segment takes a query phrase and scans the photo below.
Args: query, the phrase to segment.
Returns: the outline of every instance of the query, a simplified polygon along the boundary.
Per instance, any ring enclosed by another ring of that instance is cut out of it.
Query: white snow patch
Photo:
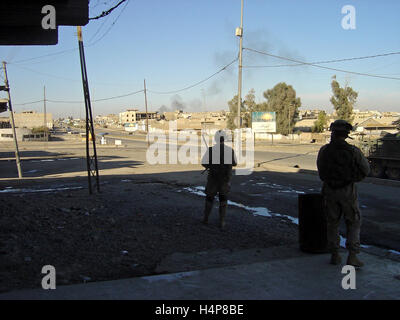
[[[201,196],[206,196],[204,192],[203,191],[199,191],[198,187],[190,188],[192,187],[186,187],[183,189],[191,193]]]
[[[0,193],[26,193],[45,192],[52,192],[68,190],[82,189],[84,187],[65,187],[61,188],[55,188],[49,189],[51,188],[45,189],[12,189],[0,190]]]
[[[278,189],[277,192],[284,193],[292,193],[301,194],[305,194],[305,192],[303,191],[296,190],[290,187],[285,186],[273,183],[271,184],[272,183],[258,182],[260,183],[256,183],[256,185],[265,186],[269,188],[276,189]]]
[[[81,158],[75,157],[71,158],[58,158],[57,160],[61,161],[74,160],[78,160]]]
[[[179,280],[186,277],[199,274],[199,271],[192,271],[188,272],[184,272],[171,274],[165,274],[153,276],[148,276],[142,277],[140,278],[149,281],[150,283],[158,281],[167,281],[169,282]]]
[[[293,223],[297,225],[299,224],[299,222],[298,218],[297,218],[287,215],[278,214],[274,214],[274,216],[282,217],[287,219],[291,221]]]
[[[250,207],[228,200],[228,204],[234,206],[242,208],[248,211],[250,211],[255,215],[259,215],[268,217],[272,217],[272,216],[270,212],[267,208],[261,207]]]
[[[340,235],[340,246],[344,248],[346,247],[346,238],[345,238]]]

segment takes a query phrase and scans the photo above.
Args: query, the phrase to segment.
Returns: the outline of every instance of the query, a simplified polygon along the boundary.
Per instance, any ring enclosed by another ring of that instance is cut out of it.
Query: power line
[[[196,83],[178,90],[171,91],[167,92],[159,92],[146,89],[149,93],[150,92],[157,94],[171,94],[187,90],[201,84],[225,70],[235,62],[239,59],[235,57],[235,59],[225,66],[219,70],[208,77]],[[115,99],[129,96],[144,92],[144,90],[143,89],[136,91],[121,95],[115,96],[99,99],[94,99],[90,101],[92,102],[97,102]],[[82,103],[85,101],[78,101],[58,100],[46,99],[46,101],[54,103]],[[44,100],[43,99],[38,101],[16,104],[19,105],[24,105],[32,103],[42,102]]]
[[[104,17],[108,15],[119,6],[126,1],[128,0],[121,0],[118,4],[111,8],[105,11],[104,11],[99,15],[95,17],[89,18],[89,20],[96,20]]]
[[[35,70],[24,66],[16,65],[12,65],[23,69],[24,69],[35,74],[47,76],[47,77],[51,77],[61,79],[66,81],[75,82],[81,82],[81,80],[73,79],[60,76]],[[109,83],[96,81],[92,81],[90,82],[98,85],[115,86],[119,86],[123,85],[124,86],[128,84],[114,83]],[[0,76],[1,78],[1,73]]]
[[[42,75],[46,76],[60,79],[73,82],[80,82],[82,81],[74,79],[66,78],[61,76],[50,74],[35,70],[31,69],[27,67],[18,65],[13,65],[19,68],[21,68],[36,74]]]
[[[393,52],[391,53],[379,54],[375,55],[358,57],[330,60],[311,62],[309,63],[312,64],[321,64],[332,63],[348,61],[358,60],[375,58],[380,57],[382,57],[394,55],[399,55],[400,53],[400,52]],[[249,68],[265,68],[284,67],[301,66],[305,64],[306,63],[295,63],[297,64],[292,64],[272,65],[267,65],[261,66],[263,65],[257,66],[244,66],[242,67]],[[253,51],[252,49],[245,48],[243,48],[248,50]]]
[[[140,93],[144,91],[142,88],[141,90],[140,90],[117,96],[107,97],[108,98],[94,99],[90,101],[92,102],[97,102],[115,99],[129,96]],[[79,101],[75,100],[75,101],[62,100],[58,100],[46,99],[46,102],[59,103],[84,103],[84,101]],[[14,104],[15,105],[24,105],[36,103],[45,101],[43,99],[35,101],[22,103]]]
[[[235,59],[225,66],[219,70],[208,77],[196,83],[177,90],[165,92],[160,92],[149,90],[146,91],[157,94],[172,94],[187,90],[196,86],[207,81],[208,80],[213,77],[225,70],[235,62],[239,59],[237,58],[235,58]]]
[[[103,21],[99,27],[96,31],[91,37],[89,40],[89,43],[94,39],[103,27],[107,21],[110,16],[107,16]]]
[[[299,64],[300,65],[307,65],[319,68],[324,69],[335,71],[352,74],[371,77],[387,79],[394,80],[400,80],[400,78],[391,77],[383,76],[372,74],[357,72],[340,69],[323,66],[317,65],[319,64],[305,62],[298,60],[290,58],[275,55],[253,49],[248,48],[244,48],[244,49],[261,54],[265,55],[284,60],[295,62]]]
[[[93,42],[88,44],[87,47],[95,45],[98,42],[104,38],[116,23],[117,21],[120,17],[126,8],[129,3],[130,0],[128,0],[125,5],[122,9],[119,14],[109,27],[100,38]],[[103,23],[95,34],[90,40],[89,42],[93,39],[98,32],[104,24],[105,23]]]
[[[143,89],[141,90],[140,90],[117,96],[115,96],[99,99],[94,99],[90,101],[92,102],[97,102],[109,100],[125,97],[140,93],[144,91]],[[57,103],[84,103],[84,101],[76,101],[58,100],[47,99],[45,100],[50,102]]]
[[[39,56],[30,58],[17,61],[16,61],[11,64],[16,64],[30,61],[38,59],[45,57],[57,55],[63,54],[67,52],[71,52],[77,50],[78,48],[77,46],[76,48],[70,49],[68,49],[52,53]]]
[[[31,104],[42,102],[45,100],[42,99],[40,100],[30,102],[20,103],[14,103],[14,105],[22,105],[20,106]],[[46,101],[48,101],[47,98]]]

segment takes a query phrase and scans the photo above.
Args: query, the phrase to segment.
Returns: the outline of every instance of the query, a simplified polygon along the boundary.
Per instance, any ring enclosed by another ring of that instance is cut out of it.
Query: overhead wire
[[[312,66],[315,67],[323,69],[335,71],[345,73],[371,77],[378,78],[394,80],[400,80],[400,78],[383,76],[379,75],[365,73],[346,70],[318,65],[318,64],[301,61],[296,59],[279,56],[253,49],[247,48],[243,48],[246,50],[254,52],[272,57],[283,60],[295,62],[299,64]]]
[[[379,54],[367,56],[348,58],[330,60],[320,61],[305,63],[288,64],[284,65],[268,65],[262,66],[264,65],[256,66],[243,66],[243,68],[267,68],[280,67],[284,67],[301,66],[307,64],[322,64],[333,63],[350,61],[368,59],[380,57],[382,57],[394,55],[400,55],[400,52],[390,52],[392,53]],[[246,48],[242,48],[247,50],[254,51],[253,49]]]
[[[114,10],[118,7],[123,3],[127,1],[128,0],[122,0],[113,7],[105,11],[104,11],[99,15],[95,17],[89,18],[89,20],[96,20],[104,17],[108,15]]]
[[[236,58],[228,64],[223,67],[216,72],[206,78],[191,85],[185,87],[181,89],[170,91],[162,92],[150,90],[146,90],[149,92],[157,94],[172,94],[187,90],[203,83],[220,73],[225,70],[235,62],[239,59],[237,58]]]
[[[147,89],[146,91],[149,92],[159,94],[171,94],[187,90],[196,86],[210,79],[225,70],[235,62],[239,59],[235,57],[235,59],[211,75],[206,78],[191,85],[185,87],[181,89],[167,92],[159,92]],[[129,96],[144,92],[144,88],[140,90],[121,95],[104,98],[98,99],[91,99],[91,102],[97,102],[110,100]],[[82,103],[85,101],[70,100],[72,101],[66,100],[60,100],[46,99],[47,102],[58,103]],[[23,103],[19,103],[15,105],[23,105],[33,103],[41,102],[44,100],[43,99],[38,101]]]
[[[104,38],[116,23],[126,8],[130,1],[131,0],[128,0],[125,5],[122,9],[119,14],[109,27],[103,34],[103,35],[93,42],[91,44],[90,41],[96,36],[94,36],[90,39],[89,44],[84,47],[89,47],[94,45]],[[105,24],[103,23],[101,27],[99,29]]]
[[[143,92],[145,91],[142,89],[137,91],[121,95],[104,98],[98,99],[91,99],[91,102],[97,102],[115,99],[129,96]],[[47,99],[46,97],[46,102],[59,103],[84,103],[84,101],[82,100],[74,100],[76,101],[70,100],[59,100]],[[45,101],[43,99],[39,100],[30,102],[22,103],[17,103],[14,105],[24,105],[36,103]]]

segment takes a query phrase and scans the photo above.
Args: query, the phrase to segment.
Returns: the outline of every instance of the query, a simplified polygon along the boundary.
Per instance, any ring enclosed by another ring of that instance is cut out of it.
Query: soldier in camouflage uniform
[[[360,244],[360,236],[361,216],[358,201],[357,191],[355,182],[363,180],[368,174],[370,169],[368,161],[357,147],[348,144],[345,140],[353,127],[347,122],[343,120],[337,120],[331,124],[331,142],[320,149],[317,160],[317,164],[319,175],[323,183],[322,192],[324,199],[324,208],[327,219],[327,234],[328,246],[332,253],[330,263],[336,265],[341,263],[341,257],[339,254],[340,238],[338,230],[341,216],[343,215],[346,223],[347,235],[346,247],[349,252],[347,264],[362,268],[363,264],[356,256],[359,252]]]
[[[208,219],[212,209],[214,198],[218,193],[219,199],[219,216],[220,228],[223,229],[225,224],[225,219],[227,204],[227,197],[230,190],[230,182],[232,175],[232,167],[237,165],[236,159],[233,149],[223,144],[226,140],[226,133],[220,129],[215,135],[215,141],[216,143],[213,147],[209,147],[202,159],[202,166],[208,170],[208,177],[205,191],[206,197],[203,223],[208,225]]]

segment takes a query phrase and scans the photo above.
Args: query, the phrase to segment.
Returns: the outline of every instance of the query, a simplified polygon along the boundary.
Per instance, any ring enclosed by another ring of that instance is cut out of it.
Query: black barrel
[[[316,194],[302,194],[298,196],[299,218],[299,237],[300,249],[305,252],[314,253],[324,253],[328,252],[327,247],[327,229],[326,218],[323,207],[323,198],[321,194],[314,193]]]

